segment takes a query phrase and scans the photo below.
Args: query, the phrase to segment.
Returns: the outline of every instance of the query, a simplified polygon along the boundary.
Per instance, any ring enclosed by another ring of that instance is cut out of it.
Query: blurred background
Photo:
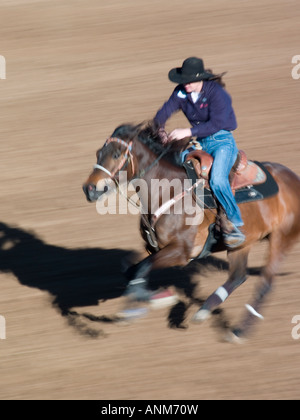
[[[208,2],[196,0],[124,0],[0,0],[0,54],[6,59],[6,79],[0,80],[0,153],[1,157],[0,256],[0,314],[6,318],[6,340],[0,340],[0,399],[199,399],[298,398],[300,381],[299,356],[299,341],[292,339],[292,317],[300,313],[299,243],[287,256],[266,309],[266,320],[259,324],[254,336],[244,346],[236,347],[222,342],[220,332],[213,321],[200,326],[189,324],[189,316],[170,329],[170,312],[163,310],[153,312],[135,324],[122,326],[113,323],[113,315],[121,304],[121,293],[112,288],[121,283],[121,261],[129,251],[143,252],[143,243],[139,236],[137,216],[98,215],[95,204],[87,204],[81,188],[95,161],[95,152],[120,123],[137,123],[151,119],[175,87],[167,79],[168,71],[190,56],[203,57],[206,67],[217,73],[226,72],[226,87],[232,97],[239,125],[235,135],[239,148],[244,149],[250,159],[280,162],[299,174],[300,80],[292,77],[293,57],[300,54],[299,45],[300,2],[296,0],[212,0]],[[265,257],[265,244],[258,244],[250,256],[251,274],[248,281],[224,304],[224,311],[230,323],[237,321],[252,293]],[[226,264],[210,265],[193,273],[193,281],[203,297],[225,282]],[[168,122],[168,129],[186,125],[185,118],[178,114]],[[226,261],[226,256],[221,254],[218,261]]]

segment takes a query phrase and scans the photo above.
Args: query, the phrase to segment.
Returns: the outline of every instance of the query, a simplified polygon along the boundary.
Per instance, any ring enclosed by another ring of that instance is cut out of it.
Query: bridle
[[[94,164],[94,169],[98,169],[104,172],[109,175],[114,182],[118,181],[117,178],[117,174],[124,169],[129,163],[131,164],[132,176],[134,176],[135,172],[135,168],[133,159],[132,150],[133,142],[131,141],[128,143],[120,138],[114,137],[110,137],[105,141],[104,148],[109,144],[114,142],[119,144],[125,147],[126,151],[119,165],[112,172],[107,169],[99,164]],[[171,145],[168,145],[161,153],[147,168],[140,170],[138,174],[136,174],[134,178],[141,178],[155,166],[170,149]]]
[[[104,172],[110,176],[115,182],[116,178],[116,175],[130,163],[131,164],[132,174],[134,174],[134,163],[132,153],[131,154],[132,148],[132,140],[128,143],[123,140],[116,137],[109,137],[111,138],[107,139],[104,146],[106,147],[109,144],[114,142],[120,144],[126,148],[126,151],[121,161],[117,167],[112,172],[107,169],[101,165],[97,164],[94,165],[94,169],[98,169]]]

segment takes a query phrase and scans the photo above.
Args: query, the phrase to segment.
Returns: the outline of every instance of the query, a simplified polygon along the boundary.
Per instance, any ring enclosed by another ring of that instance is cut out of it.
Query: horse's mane
[[[139,141],[148,146],[150,150],[154,152],[158,156],[166,150],[166,146],[162,142],[162,134],[159,126],[153,121],[149,121],[137,125],[131,124],[125,124],[121,125],[114,130],[112,137],[118,137],[124,140],[130,140],[136,137]],[[180,153],[184,146],[182,142],[176,141],[169,143],[169,151],[163,157],[167,159],[172,163],[177,166],[182,166],[180,155]],[[184,143],[186,144],[186,140]]]

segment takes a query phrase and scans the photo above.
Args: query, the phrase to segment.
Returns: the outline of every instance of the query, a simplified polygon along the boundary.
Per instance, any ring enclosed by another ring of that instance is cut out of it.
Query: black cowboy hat
[[[217,77],[213,74],[208,72],[204,68],[203,60],[199,58],[194,57],[190,57],[185,60],[180,68],[175,68],[170,71],[168,76],[171,81],[178,84],[184,84],[191,83],[199,81],[212,79]]]

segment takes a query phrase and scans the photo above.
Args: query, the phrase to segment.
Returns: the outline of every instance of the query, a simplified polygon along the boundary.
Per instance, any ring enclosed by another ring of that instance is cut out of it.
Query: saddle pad
[[[268,198],[277,194],[279,190],[276,182],[273,177],[261,162],[254,161],[262,170],[266,175],[266,180],[264,183],[253,186],[252,185],[235,190],[235,197],[237,204],[254,201],[261,200]],[[217,208],[216,202],[212,194],[210,189],[204,188],[204,201],[205,207],[213,208]],[[193,183],[197,181],[197,176],[194,170],[191,166],[183,164],[189,178],[191,179]]]

